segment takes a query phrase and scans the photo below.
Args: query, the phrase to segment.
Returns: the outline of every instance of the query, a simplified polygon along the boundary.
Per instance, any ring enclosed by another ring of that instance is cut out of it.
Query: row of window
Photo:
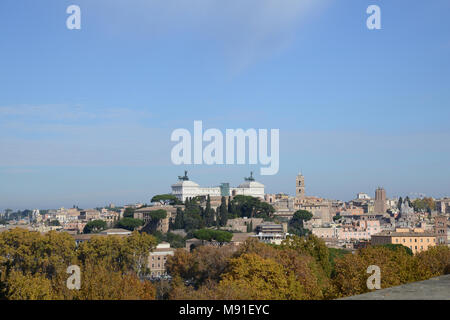
[[[396,243],[400,242],[399,241],[398,237],[397,239],[396,237]],[[429,237],[428,239],[427,237],[427,243],[431,242],[430,241]],[[418,242],[416,237],[414,240],[414,242]],[[420,238],[420,242],[423,242],[423,238]],[[403,239],[403,243],[407,242],[406,241],[406,239]],[[410,241],[408,242],[413,242],[411,238],[410,237]],[[433,239],[432,239],[434,243],[435,241],[434,237]]]
[[[161,256],[157,256],[157,260],[161,260]],[[152,256],[152,261],[156,260],[155,259],[155,256]],[[165,259],[163,260],[167,260],[167,257],[166,256],[162,257]]]

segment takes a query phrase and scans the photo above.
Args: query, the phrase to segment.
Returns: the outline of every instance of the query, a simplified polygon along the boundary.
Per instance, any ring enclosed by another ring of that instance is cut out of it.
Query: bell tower
[[[296,198],[304,198],[305,196],[305,187],[304,176],[300,173],[299,173],[296,178]]]

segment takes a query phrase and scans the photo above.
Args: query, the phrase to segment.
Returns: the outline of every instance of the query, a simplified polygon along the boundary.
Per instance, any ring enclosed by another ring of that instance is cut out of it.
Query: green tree
[[[385,244],[383,245],[379,245],[379,247],[383,247],[388,249],[396,251],[397,250],[402,250],[407,251],[405,252],[411,256],[413,256],[413,252],[410,248],[405,246],[401,244]],[[375,245],[374,247],[376,247]]]
[[[173,224],[172,228],[176,230],[177,229],[184,229],[185,224],[184,219],[184,213],[182,209],[178,207],[176,211],[176,216],[175,221]]]
[[[202,215],[202,211],[197,199],[186,199],[185,208],[183,217],[185,230],[188,232],[199,229],[205,227],[205,221]]]
[[[221,243],[226,242],[230,242],[233,236],[234,235],[230,232],[220,230],[206,229],[199,229],[201,230],[197,230],[193,233],[195,238],[203,240],[210,241],[214,240]]]
[[[398,210],[400,210],[402,205],[403,201],[402,197],[400,195],[397,205]]]
[[[96,233],[106,229],[107,227],[107,225],[105,221],[101,220],[92,220],[94,221],[89,221],[85,226],[83,230],[83,233]]]
[[[288,229],[290,233],[300,236],[303,236],[308,234],[309,230],[304,228],[304,222],[309,220],[314,216],[309,211],[303,210],[299,210],[295,212],[293,216],[289,222],[289,227]]]
[[[275,210],[269,203],[263,202],[259,199],[251,196],[238,195],[234,197],[233,202],[236,207],[236,211],[238,216],[243,217],[260,217],[266,219],[270,219],[275,211]]]
[[[131,208],[126,208],[123,215],[124,218],[134,218],[134,215],[135,209]]]
[[[49,226],[59,226],[61,225],[59,221],[57,220],[52,220],[49,222]]]
[[[416,199],[412,202],[412,206],[416,212],[426,212],[431,213],[434,209],[435,211],[435,203],[433,199],[425,197],[425,198],[420,199]]]
[[[173,205],[182,204],[182,203],[176,196],[169,194],[160,194],[162,195],[157,195],[152,198],[151,200],[152,204],[154,202],[159,202],[165,204],[169,204]]]
[[[228,213],[227,209],[226,200],[224,196],[222,196],[221,200],[221,204],[219,208],[219,215],[218,213],[219,218],[218,225],[222,226],[226,226],[228,219]]]
[[[341,220],[342,219],[342,215],[341,217],[339,214],[333,217],[333,221],[336,221],[334,222]]]
[[[143,225],[143,220],[139,219],[129,218],[123,218],[116,223],[116,227],[126,229],[132,231],[139,227]]]
[[[208,226],[213,226],[215,222],[215,213],[213,209],[211,207],[211,202],[210,197],[208,194],[207,198],[205,210],[204,214],[205,220],[205,225]]]

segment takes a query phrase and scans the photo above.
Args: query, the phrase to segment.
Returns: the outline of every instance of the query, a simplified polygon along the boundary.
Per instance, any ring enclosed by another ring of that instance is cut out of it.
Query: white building
[[[251,173],[250,178],[245,178],[245,182],[236,187],[229,187],[229,183],[223,183],[217,187],[200,187],[197,183],[190,181],[187,175],[187,171],[185,171],[185,176],[179,176],[179,181],[171,186],[172,190],[172,195],[176,196],[179,200],[184,201],[188,198],[199,196],[227,196],[244,195],[264,199],[264,185],[258,182],[256,182]]]
[[[361,192],[357,194],[356,199],[370,200],[371,198],[367,193],[363,193]]]

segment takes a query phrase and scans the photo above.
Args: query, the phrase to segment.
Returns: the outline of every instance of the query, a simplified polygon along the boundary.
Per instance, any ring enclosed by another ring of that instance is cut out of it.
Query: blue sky
[[[316,0],[208,0],[172,1],[1,0],[0,9],[0,208],[52,208],[76,205],[90,207],[114,203],[148,202],[153,194],[170,192],[170,186],[186,168],[192,180],[208,187],[226,181],[237,186],[251,169],[259,173],[259,166],[174,166],[170,159],[170,133],[177,128],[193,129],[193,120],[202,120],[204,128],[254,128],[280,128],[280,171],[274,176],[256,176],[266,187],[266,192],[294,193],[295,175],[301,170],[306,178],[307,194],[343,200],[351,200],[358,191],[373,194],[377,186],[385,186],[388,196],[422,193],[435,197],[450,195],[450,58],[450,1]],[[73,3],[79,5],[82,13],[82,30],[66,29],[66,8]],[[366,29],[366,8],[373,3],[381,7],[382,30]]]

